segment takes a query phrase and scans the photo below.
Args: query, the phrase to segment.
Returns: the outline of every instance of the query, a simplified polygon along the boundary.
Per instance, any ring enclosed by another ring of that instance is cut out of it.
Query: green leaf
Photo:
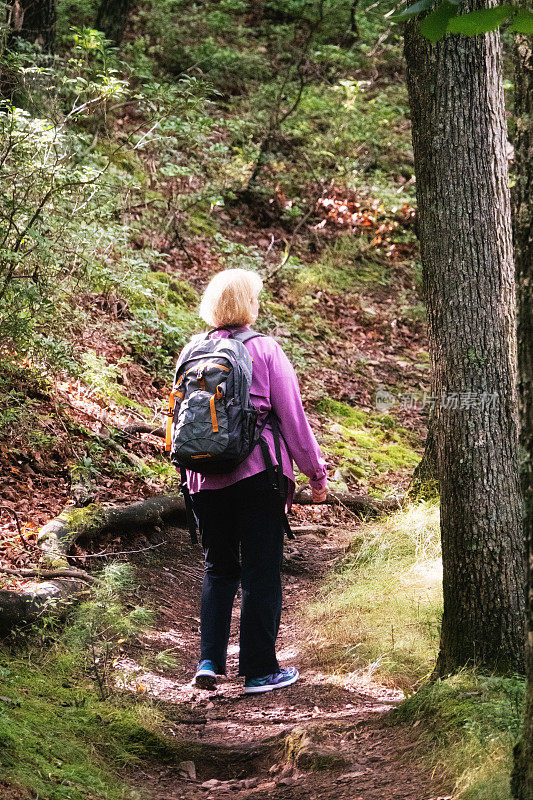
[[[456,3],[453,3],[448,0],[444,0],[436,9],[423,19],[420,25],[420,30],[422,34],[433,42],[439,41],[447,32],[450,19],[456,16],[458,8]]]
[[[432,4],[433,0],[418,0],[418,1],[404,9],[393,13],[390,18],[393,20],[398,21],[408,19],[428,9]]]
[[[502,5],[495,7],[473,11],[466,14],[454,17],[450,19],[447,27],[447,31],[453,33],[459,33],[467,36],[471,36],[486,33],[499,27],[508,17],[512,15],[514,10],[511,5]]]
[[[523,9],[518,9],[512,23],[510,30],[515,32],[532,35],[533,33],[533,12]]]

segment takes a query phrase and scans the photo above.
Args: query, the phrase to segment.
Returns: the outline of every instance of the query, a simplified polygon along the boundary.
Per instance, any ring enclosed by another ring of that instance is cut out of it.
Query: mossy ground
[[[341,467],[358,480],[413,469],[420,459],[420,446],[417,434],[399,426],[397,419],[391,415],[364,411],[342,402],[325,397],[318,402],[317,409],[326,415],[329,420],[324,438],[326,449],[339,457]]]
[[[49,650],[33,649],[17,654],[0,652],[0,779],[21,788],[26,797],[40,797],[47,800],[139,800],[140,795],[126,784],[120,774],[125,768],[157,753],[156,743],[162,750],[164,740],[159,733],[160,715],[150,702],[114,699],[103,701],[98,698],[92,684],[80,671],[79,653],[71,653],[62,645]]]
[[[523,677],[505,678],[479,675],[466,670],[457,675],[422,687],[417,693],[405,701],[394,714],[394,720],[400,724],[423,724],[422,745],[428,765],[434,767],[441,763],[449,773],[457,776],[453,797],[462,800],[511,800],[510,777],[513,764],[512,751],[521,731],[525,690]]]
[[[384,259],[375,258],[371,259],[362,254],[365,242],[368,247],[368,239],[352,235],[342,235],[331,244],[327,246],[319,259],[310,265],[302,266],[296,276],[296,288],[299,284],[303,287],[317,286],[339,292],[356,291],[364,288],[370,289],[389,284],[392,278],[390,266]]]

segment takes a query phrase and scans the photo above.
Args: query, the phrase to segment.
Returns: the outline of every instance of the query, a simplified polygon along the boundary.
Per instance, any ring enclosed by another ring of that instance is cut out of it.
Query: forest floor
[[[191,545],[187,531],[167,527],[159,534],[158,549],[134,557],[139,586],[136,597],[159,611],[155,627],[141,636],[132,648],[127,646],[116,666],[122,686],[153,699],[164,712],[166,734],[184,743],[183,760],[194,762],[194,772],[186,762],[162,767],[156,763],[128,771],[125,780],[154,800],[232,797],[241,798],[349,798],[355,800],[443,800],[450,795],[452,781],[437,771],[433,775],[414,753],[421,729],[401,727],[391,722],[388,713],[403,697],[403,693],[380,684],[364,673],[329,672],[317,666],[307,644],[313,632],[305,629],[300,609],[313,598],[323,577],[343,555],[349,537],[341,528],[326,524],[315,531],[298,532],[295,540],[286,546],[283,572],[284,598],[278,650],[281,665],[298,665],[300,681],[288,688],[251,697],[244,695],[242,678],[237,678],[239,597],[235,603],[227,673],[213,693],[195,688],[192,678],[198,658],[201,557],[198,547]],[[178,663],[171,669],[147,669],[138,662],[147,651],[152,657],[160,650],[170,650]]]
[[[147,700],[162,712],[164,734],[180,745],[180,758],[169,765],[155,761],[127,767],[122,776],[125,784],[151,800],[231,796],[257,798],[345,798],[367,800],[433,800],[450,796],[451,779],[432,770],[413,751],[424,727],[392,724],[388,714],[405,696],[402,691],[372,679],[372,669],[343,670],[319,664],[320,647],[312,647],[316,632],[301,613],[313,600],[352,542],[362,521],[340,508],[294,506],[291,525],[317,528],[287,543],[284,570],[284,605],[278,647],[281,665],[296,663],[302,677],[293,687],[251,698],[243,694],[242,679],[236,678],[238,611],[237,601],[229,653],[228,676],[214,693],[198,691],[191,681],[198,658],[201,551],[190,544],[188,533],[171,527],[125,536],[113,534],[71,549],[76,567],[101,566],[90,552],[120,553],[151,548],[127,558],[135,568],[135,601],[157,611],[156,625],[123,646],[113,669],[118,692]],[[368,236],[384,237],[374,245],[388,276],[357,283],[361,263],[349,256],[347,290],[334,285],[335,275],[327,273],[308,286],[282,276],[271,280],[262,322],[287,350],[299,369],[305,409],[328,458],[331,487],[383,496],[405,492],[411,472],[421,455],[427,409],[419,401],[428,386],[428,366],[423,322],[408,312],[418,301],[410,260],[414,244],[398,242],[390,252],[395,224],[410,231],[413,208],[403,203],[391,214],[376,210],[374,201],[363,201]],[[128,422],[156,420],[169,388],[144,367],[127,360],[128,350],[121,342],[121,332],[130,322],[121,315],[120,300],[87,296],[79,299],[88,308],[83,327],[73,335],[76,348],[89,347],[107,363],[120,364],[118,389],[95,370],[94,379],[42,381],[24,367],[9,376],[10,403],[23,399],[23,414],[10,429],[9,447],[1,450],[3,504],[19,516],[29,548],[21,547],[12,516],[4,516],[2,562],[20,569],[37,561],[36,530],[73,499],[73,488],[85,489],[91,501],[127,503],[177,486],[165,465],[161,440],[147,434],[125,437],[119,433]],[[200,238],[188,246],[198,259],[193,266],[174,251],[166,266],[169,276],[199,290],[213,266],[207,257],[207,246]],[[356,196],[331,191],[331,202],[322,216],[320,247],[324,251],[352,228],[343,221],[343,209],[355,208]],[[225,218],[226,235],[248,248],[264,248],[271,240],[281,244],[284,232],[248,222],[244,232]],[[316,255],[308,255],[306,237],[296,237],[293,246],[309,270],[316,268]],[[379,385],[393,390],[388,408],[376,406],[375,393]],[[145,668],[161,653],[170,653],[178,666]],[[7,576],[5,587],[23,589],[32,581]],[[144,469],[133,469],[126,454],[143,461]],[[410,391],[417,403],[401,402],[401,392]],[[280,255],[273,248],[272,269]]]
[[[135,601],[157,611],[157,623],[122,648],[113,670],[118,692],[151,701],[161,711],[165,736],[180,744],[180,758],[169,765],[155,761],[127,768],[122,777],[126,785],[151,800],[225,796],[261,798],[345,798],[369,800],[432,800],[449,796],[450,780],[431,771],[413,751],[423,727],[393,725],[387,715],[405,695],[372,679],[372,670],[328,669],[318,663],[313,626],[305,623],[302,613],[345,554],[362,521],[340,508],[294,506],[291,525],[316,528],[316,532],[301,532],[286,547],[284,571],[284,607],[278,646],[281,664],[297,664],[302,676],[295,686],[253,698],[243,695],[242,679],[236,679],[238,611],[236,603],[227,677],[213,694],[197,690],[191,682],[198,657],[202,552],[190,544],[188,533],[172,527],[125,536],[114,533],[72,548],[75,566],[101,566],[90,552],[133,552],[128,559],[135,568]],[[403,260],[387,259],[389,273],[386,282],[375,281],[344,292],[328,287],[329,278],[308,290],[285,278],[268,284],[278,310],[273,332],[298,364],[305,407],[329,461],[331,486],[380,496],[405,492],[411,470],[421,456],[426,410],[400,403],[400,391],[411,389],[419,399],[428,386],[427,352],[422,322],[405,314],[406,303],[417,303],[414,279]],[[77,348],[89,343],[98,357],[121,365],[118,402],[102,379],[42,381],[24,367],[9,376],[10,403],[23,399],[25,417],[11,427],[9,446],[1,450],[3,505],[18,514],[29,548],[22,547],[12,516],[4,517],[3,563],[21,568],[37,561],[36,529],[73,499],[73,488],[85,488],[93,502],[129,502],[176,486],[172,475],[161,465],[162,441],[149,435],[122,437],[121,427],[139,418],[138,410],[151,409],[154,419],[169,389],[144,368],[126,360],[127,351],[116,332],[128,324],[113,304],[86,296],[87,315],[76,339]],[[248,223],[245,235],[228,225],[226,232],[249,247],[263,247],[270,237],[281,240],[281,232]],[[200,288],[207,269],[185,264],[177,257],[166,266],[169,274]],[[324,215],[323,246],[338,236],[337,208],[356,200],[332,197],[332,209]],[[374,393],[380,384],[395,389],[390,408],[376,408]],[[178,666],[145,668],[161,653],[170,653]],[[367,222],[373,232],[390,223],[369,208]],[[411,226],[412,210],[404,204],[396,214],[402,225]],[[23,589],[31,580],[5,576],[5,587]],[[145,470],[133,469],[123,451],[144,462]],[[271,328],[270,305],[263,309],[264,323]],[[194,763],[194,780],[188,772],[181,761]],[[309,307],[299,305],[308,293],[314,300]]]
[[[360,800],[434,800],[450,797],[452,779],[429,769],[417,744],[424,727],[393,724],[388,713],[405,697],[402,691],[372,679],[372,669],[347,671],[321,664],[312,642],[316,632],[302,614],[345,555],[362,521],[340,508],[294,506],[291,525],[317,530],[297,533],[295,541],[286,543],[283,613],[278,646],[281,665],[296,664],[302,676],[293,687],[255,697],[245,696],[237,673],[239,597],[235,605],[227,676],[213,693],[197,690],[192,683],[199,647],[199,607],[202,567],[201,550],[191,544],[187,532],[172,527],[125,536],[113,534],[72,549],[76,567],[100,565],[90,552],[114,553],[152,548],[127,557],[135,569],[135,601],[157,611],[156,624],[122,647],[113,669],[118,692],[146,700],[162,713],[162,732],[179,745],[180,756],[172,763],[143,761],[121,772],[124,784],[151,800],[233,797],[242,798],[322,798]],[[326,448],[333,485],[380,495],[405,491],[411,470],[420,456],[425,417],[418,408],[400,405],[398,391],[411,386],[418,396],[428,387],[424,335],[419,320],[402,320],[398,292],[414,293],[412,278],[392,260],[389,265],[394,278],[385,286],[372,285],[355,293],[315,290],[316,307],[310,312],[327,326],[327,339],[320,331],[306,347],[314,355],[302,374],[302,393],[312,425]],[[35,426],[54,435],[54,449],[14,442],[2,454],[4,503],[19,514],[30,549],[21,548],[12,519],[5,518],[4,563],[26,567],[38,557],[35,536],[38,526],[59,512],[69,499],[75,479],[80,476],[96,502],[130,502],[165,488],[156,475],[116,468],[117,456],[109,446],[111,433],[136,418],[110,398],[79,381],[60,381],[53,386],[32,385],[23,373],[9,384],[39,406]],[[91,308],[83,334],[99,354],[118,360],[125,354],[114,340],[112,308]],[[123,370],[122,391],[134,402],[153,408],[166,391],[140,368],[135,372]],[[148,465],[160,457],[161,441],[144,433],[141,437],[114,439]],[[393,409],[375,409],[374,393],[378,385],[398,387]],[[279,282],[274,295],[290,311],[298,300],[290,283]],[[170,654],[177,664],[164,669],[154,660],[159,652]],[[247,228],[247,244],[257,244],[266,232]],[[31,581],[10,577],[4,585],[22,589]],[[189,268],[186,279],[192,284],[203,277]],[[274,331],[285,344],[288,331],[282,325]],[[84,467],[69,473],[68,464],[74,459]]]
[[[278,339],[298,373],[305,410],[327,461],[329,488],[378,498],[403,497],[422,452],[431,402],[422,279],[416,235],[413,156],[400,39],[384,16],[391,8],[382,0],[359,14],[360,40],[347,42],[344,4],[326,15],[324,28],[311,48],[300,40],[299,4],[273,4],[258,31],[239,2],[140,4],[131,17],[123,63],[76,34],[76,54],[84,78],[132,81],[133,95],[72,123],[72,157],[87,149],[86,166],[107,176],[85,219],[72,218],[68,200],[43,221],[43,241],[58,240],[39,318],[0,352],[0,568],[38,567],[43,555],[36,541],[39,528],[68,505],[123,504],[179,488],[160,437],[124,431],[129,424],[162,425],[177,354],[190,335],[203,327],[196,311],[207,279],[223,267],[257,270],[265,278],[257,329]],[[171,527],[106,535],[73,546],[70,562],[102,577],[87,603],[73,606],[63,627],[49,620],[28,632],[22,648],[5,642],[0,650],[0,800],[216,800],[224,796],[305,800],[509,800],[508,776],[521,713],[521,683],[468,674],[415,691],[434,664],[441,616],[438,505],[421,502],[369,523],[339,506],[294,506],[290,524],[301,529],[285,549],[283,614],[278,644],[280,663],[299,667],[301,679],[289,688],[249,698],[237,676],[238,597],[235,606],[227,677],[212,694],[191,685],[198,657],[202,556],[185,531]],[[125,593],[109,591],[104,604],[98,594],[113,567],[133,567]],[[59,17],[62,27],[92,25],[89,5],[64,4]],[[155,610],[155,620],[123,635],[117,621],[140,608]],[[94,677],[108,638],[113,655],[105,669],[113,691],[107,695]],[[22,591],[36,582],[27,578],[0,574],[0,589]],[[71,54],[66,45],[56,84],[71,86]],[[88,646],[87,628],[98,614],[109,616]],[[243,192],[264,157],[257,192]],[[266,140],[265,131],[280,116],[284,119]],[[299,98],[288,116],[286,99]],[[86,266],[73,268],[79,251]]]

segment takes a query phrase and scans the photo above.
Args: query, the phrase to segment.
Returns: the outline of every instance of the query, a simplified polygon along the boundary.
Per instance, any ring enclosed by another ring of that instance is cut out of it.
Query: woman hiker
[[[240,627],[239,675],[245,678],[244,693],[260,693],[287,686],[295,682],[300,675],[295,667],[280,668],[276,655],[275,644],[280,622],[282,601],[281,572],[284,532],[281,516],[261,447],[257,444],[249,456],[231,473],[206,475],[187,469],[187,484],[205,555],[205,565],[201,603],[201,654],[195,677],[196,685],[204,689],[215,689],[217,675],[225,674],[232,606],[240,583],[242,591]],[[270,336],[257,336],[244,344],[253,359],[250,399],[257,411],[259,429],[271,410],[276,415],[280,432],[278,449],[282,462],[284,502],[290,509],[295,487],[292,460],[309,477],[313,502],[325,502],[327,480],[326,463],[304,412],[296,373],[280,345]],[[230,332],[248,330],[257,317],[262,280],[256,273],[241,269],[228,269],[216,274],[207,286],[200,305],[200,316],[215,330],[211,337],[226,337]],[[270,416],[263,430],[273,466],[278,463]]]

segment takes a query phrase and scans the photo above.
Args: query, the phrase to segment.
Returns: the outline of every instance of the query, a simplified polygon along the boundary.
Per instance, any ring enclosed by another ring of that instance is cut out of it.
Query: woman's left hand
[[[326,486],[322,489],[318,489],[311,487],[312,499],[312,503],[322,503],[326,501],[328,491]]]

